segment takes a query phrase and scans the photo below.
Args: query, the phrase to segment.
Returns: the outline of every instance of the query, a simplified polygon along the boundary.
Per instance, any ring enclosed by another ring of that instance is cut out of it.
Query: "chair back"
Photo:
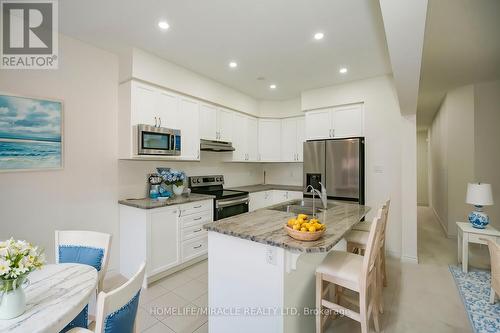
[[[495,290],[497,294],[500,294],[500,245],[496,243],[489,239],[483,239],[487,242],[490,255],[491,267],[491,287]]]
[[[388,218],[390,204],[390,200],[387,200],[384,204],[382,208],[382,213],[381,215],[382,223],[380,235],[379,243],[382,249],[383,248],[385,247],[386,229]]]
[[[142,263],[137,273],[123,285],[108,293],[100,292],[97,299],[97,309],[95,333],[133,333],[135,330],[135,322],[139,301],[140,293],[144,278],[145,272],[145,263]]]
[[[370,276],[375,269],[375,265],[376,259],[380,250],[380,236],[382,228],[382,220],[383,210],[382,208],[378,210],[377,215],[373,220],[371,224],[370,230],[363,259],[362,271],[360,276],[361,280],[361,292],[365,291],[368,286],[368,280]]]
[[[91,231],[61,231],[55,230],[55,253],[56,263],[75,263],[86,264],[94,267],[98,272],[98,291],[102,291],[102,286],[105,274],[106,274],[109,257],[109,253],[111,242],[111,235],[109,234]]]

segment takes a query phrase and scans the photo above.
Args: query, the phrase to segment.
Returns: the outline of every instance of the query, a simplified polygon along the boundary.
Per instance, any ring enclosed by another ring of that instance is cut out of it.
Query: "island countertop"
[[[290,218],[296,214],[273,210],[268,208],[253,211],[203,225],[206,230],[220,233],[244,239],[295,251],[311,253],[314,252],[327,252],[333,248],[355,224],[359,222],[369,212],[370,208],[366,206],[336,201],[328,201],[334,203],[334,207],[321,212],[317,214],[320,222],[325,224],[326,230],[322,237],[318,240],[308,242],[295,240],[288,235],[284,229],[284,226]]]

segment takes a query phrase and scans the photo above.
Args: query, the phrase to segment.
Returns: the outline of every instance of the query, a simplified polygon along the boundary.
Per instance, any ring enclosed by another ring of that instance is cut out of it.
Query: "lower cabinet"
[[[296,191],[272,190],[264,191],[250,193],[249,211],[253,211],[259,209],[267,207],[287,201],[297,199],[302,199],[303,195],[302,192]]]
[[[152,209],[143,209],[120,205],[120,273],[128,279],[134,275],[142,262],[146,260],[146,282],[150,282],[157,275],[165,272],[207,253],[207,234],[202,225],[213,221],[213,200],[206,200],[185,204]]]

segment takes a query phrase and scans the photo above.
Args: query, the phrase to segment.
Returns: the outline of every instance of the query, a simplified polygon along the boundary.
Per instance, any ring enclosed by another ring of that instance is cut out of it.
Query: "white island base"
[[[315,270],[327,253],[312,253],[294,252],[281,248],[211,231],[208,234],[209,271],[209,292],[208,296],[209,306],[209,332],[220,333],[302,333],[315,331]],[[333,249],[338,250],[346,250],[346,242],[342,239]],[[308,315],[303,313],[309,311]]]

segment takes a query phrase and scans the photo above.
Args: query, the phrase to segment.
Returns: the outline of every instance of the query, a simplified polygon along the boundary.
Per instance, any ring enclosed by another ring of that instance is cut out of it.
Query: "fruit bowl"
[[[295,230],[287,225],[284,226],[284,227],[289,236],[297,240],[304,241],[313,241],[317,240],[324,234],[325,230],[325,229],[313,232],[305,232],[297,230]]]

